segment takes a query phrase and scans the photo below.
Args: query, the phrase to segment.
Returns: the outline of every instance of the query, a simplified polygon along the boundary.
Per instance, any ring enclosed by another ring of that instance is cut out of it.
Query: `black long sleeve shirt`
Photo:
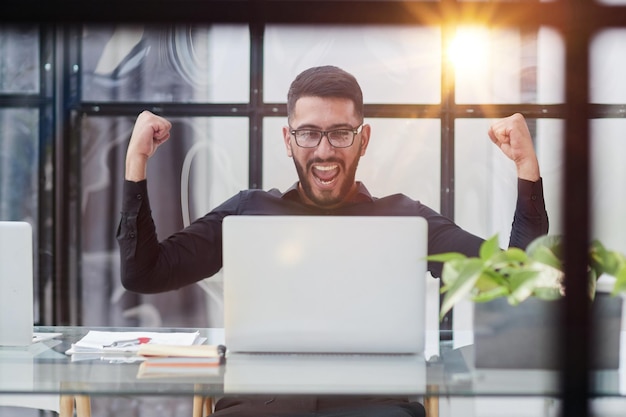
[[[158,240],[151,212],[147,191],[147,180],[137,182],[125,181],[121,218],[117,233],[121,258],[121,280],[126,289],[141,293],[157,293],[181,288],[217,273],[222,268],[222,219],[228,215],[320,215],[351,216],[422,216],[428,221],[428,254],[456,251],[469,256],[477,256],[482,239],[462,229],[452,221],[426,206],[402,194],[396,194],[381,198],[372,197],[364,185],[358,182],[358,191],[349,202],[335,209],[329,210],[307,205],[301,200],[296,184],[282,194],[278,189],[242,191],[187,227],[162,241]],[[548,218],[545,208],[542,181],[533,182],[518,179],[518,198],[511,231],[509,246],[524,248],[535,238],[548,232]],[[440,276],[441,263],[429,263],[428,268],[434,276]]]

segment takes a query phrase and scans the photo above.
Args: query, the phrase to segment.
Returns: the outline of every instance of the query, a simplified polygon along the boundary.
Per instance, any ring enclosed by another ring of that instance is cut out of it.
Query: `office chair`
[[[191,175],[191,168],[193,160],[200,151],[208,149],[211,155],[215,155],[223,153],[218,148],[208,141],[194,143],[185,156],[181,171],[181,181],[180,190],[181,209],[183,220],[183,226],[186,227],[191,223],[191,210],[189,206],[189,187]],[[221,271],[211,277],[197,282],[197,284],[208,296],[209,302],[207,307],[209,310],[209,320],[211,327],[223,327],[223,276]],[[216,157],[210,160],[225,166],[217,170],[221,172],[229,172],[228,163],[223,161],[229,161],[228,154],[221,157]],[[207,201],[200,204],[196,211],[204,213],[210,209],[211,204]]]
[[[212,326],[217,327],[223,326],[223,276],[221,270],[218,274],[200,281],[196,284],[207,294],[209,301],[207,307],[209,311],[209,320]],[[191,174],[191,167],[194,157],[202,150],[209,149],[210,153],[216,150],[209,141],[203,141],[194,144],[189,150],[185,156],[181,171],[181,183],[180,187],[181,191],[181,209],[183,220],[183,226],[186,227],[191,223],[191,211],[189,207],[189,185]],[[215,400],[212,396],[199,395],[195,395],[193,399],[193,406],[192,417],[204,417],[212,414],[214,407]],[[219,161],[229,160],[225,157],[216,159]],[[209,207],[201,208],[208,212]]]

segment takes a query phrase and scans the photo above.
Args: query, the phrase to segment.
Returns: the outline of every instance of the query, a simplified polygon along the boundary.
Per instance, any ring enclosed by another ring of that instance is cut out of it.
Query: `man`
[[[294,162],[300,180],[284,193],[277,190],[247,190],[239,193],[183,230],[160,242],[156,236],[147,194],[146,177],[147,161],[169,137],[171,125],[166,119],[147,112],[140,113],[133,130],[127,152],[122,216],[118,233],[121,255],[122,284],[129,290],[144,293],[156,293],[180,288],[212,275],[221,270],[222,219],[228,215],[255,214],[310,215],[321,214],[344,215],[418,215],[427,218],[429,229],[429,253],[456,251],[472,256],[476,256],[483,240],[463,230],[451,221],[418,202],[399,194],[382,198],[372,197],[364,185],[354,179],[360,157],[366,154],[372,129],[364,120],[362,92],[358,83],[352,75],[336,67],[325,66],[307,69],[295,78],[288,93],[288,124],[282,131],[287,154]],[[490,139],[516,164],[518,179],[518,199],[509,245],[523,248],[537,236],[547,233],[548,223],[539,168],[531,137],[524,119],[519,113],[494,123],[489,132]],[[373,410],[370,400],[342,398],[342,403],[327,399],[316,399],[315,406],[308,400],[281,397],[279,401],[254,399],[224,399],[216,407],[231,415],[246,415],[245,410],[255,410],[249,415],[280,415],[336,410],[342,405],[352,407],[367,405]],[[428,266],[434,276],[439,276],[441,264],[433,263]],[[377,408],[377,415],[392,415],[389,409],[383,414]],[[409,412],[401,405],[394,412]],[[377,407],[387,405],[375,400]],[[362,410],[354,415],[365,415]]]

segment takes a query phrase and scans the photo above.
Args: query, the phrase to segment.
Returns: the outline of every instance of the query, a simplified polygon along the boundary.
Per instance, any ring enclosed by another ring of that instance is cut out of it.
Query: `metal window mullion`
[[[55,26],[55,50],[53,67],[54,75],[54,141],[53,145],[54,161],[53,175],[54,179],[54,224],[53,228],[54,242],[54,268],[52,288],[51,322],[56,325],[68,324],[69,310],[67,306],[70,302],[68,295],[64,290],[69,280],[69,267],[66,254],[69,250],[70,244],[66,229],[68,223],[69,213],[66,205],[67,197],[67,168],[70,162],[66,151],[64,129],[68,121],[66,117],[64,97],[66,79],[64,54],[65,50],[63,42],[65,30],[61,27]]]
[[[90,116],[112,116],[135,117],[145,109],[157,114],[166,114],[170,117],[239,117],[250,113],[250,105],[247,103],[206,103],[202,102],[194,103],[179,103],[175,102],[165,103],[131,101],[133,102],[84,102],[80,103],[79,111]]]
[[[448,63],[445,52],[445,48],[454,35],[455,26],[451,24],[442,26],[441,82],[441,110],[440,121],[441,125],[440,144],[440,213],[454,221],[455,199],[455,158],[454,151],[456,113],[455,105],[455,80],[454,67]],[[453,337],[451,332],[453,328],[453,310],[449,310],[439,323],[440,339],[447,339]],[[443,294],[440,298],[440,304],[443,299]]]
[[[569,417],[589,417],[591,331],[587,273],[590,216],[589,195],[590,152],[589,135],[589,61],[590,41],[592,34],[591,25],[588,19],[594,6],[591,1],[580,0],[568,3],[564,10],[566,24],[564,28],[565,50],[565,78],[566,104],[565,137],[564,208],[564,262],[566,295],[564,299],[561,331],[554,336],[560,341],[558,358],[562,358],[560,375],[562,402],[562,415]]]
[[[259,23],[252,23],[249,25],[250,35],[250,96],[249,127],[249,188],[256,189],[263,187],[263,118],[261,111],[263,108],[263,60],[264,46],[263,48],[264,25]]]
[[[38,148],[39,153],[38,172],[38,192],[37,205],[38,215],[36,228],[37,232],[37,239],[35,245],[35,284],[37,289],[37,311],[35,311],[36,323],[43,325],[53,324],[51,320],[52,314],[52,298],[48,283],[53,281],[54,255],[54,225],[54,188],[47,185],[53,182],[48,179],[47,165],[53,165],[54,133],[55,124],[54,113],[54,68],[52,64],[55,58],[55,34],[53,29],[45,25],[39,25],[39,103],[38,107],[39,111]]]
[[[76,170],[80,163],[79,150],[72,134],[72,107],[77,105],[77,74],[72,62],[72,47],[78,46],[72,44],[72,27],[59,26],[55,26],[55,61],[53,66],[55,74],[54,117],[56,124],[54,131],[54,233],[54,266],[52,298],[52,320],[55,325],[76,325],[78,321],[81,294],[77,271],[79,266],[78,251],[80,244],[80,225],[74,224],[80,216],[76,202],[79,183],[71,181],[78,178],[79,174]]]

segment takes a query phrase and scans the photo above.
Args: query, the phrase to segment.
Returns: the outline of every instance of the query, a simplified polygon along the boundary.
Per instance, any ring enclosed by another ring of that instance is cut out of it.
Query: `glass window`
[[[538,32],[536,45],[537,49],[537,70],[536,102],[546,104],[563,103],[565,99],[565,47],[563,38],[559,32],[553,28],[541,27]]]
[[[498,232],[502,247],[507,247],[511,220],[514,214],[517,188],[515,167],[513,163],[492,143],[487,134],[491,120],[481,119],[461,119],[456,121],[455,128],[455,220],[460,226],[477,235],[487,239]]]
[[[492,104],[519,103],[555,103],[562,102],[564,98],[563,80],[564,68],[564,49],[562,40],[556,31],[548,28],[542,28],[538,31],[527,31],[523,32],[518,29],[491,29],[467,26],[458,28],[447,52],[450,61],[454,66],[456,81],[456,102],[461,104],[466,103]]]
[[[81,197],[81,246],[82,254],[81,273],[85,300],[90,300],[89,307],[83,310],[83,320],[86,325],[127,325],[132,322],[140,325],[207,326],[207,318],[205,294],[196,287],[181,289],[179,294],[168,293],[152,296],[140,296],[140,300],[124,300],[119,273],[119,254],[115,234],[121,208],[122,189],[126,149],[136,117],[88,117],[83,120],[82,128]],[[159,237],[164,238],[175,232],[248,186],[248,118],[198,118],[170,118],[173,125],[170,140],[161,146],[148,164],[148,186],[153,216]],[[92,296],[113,292],[112,299]]]
[[[336,65],[353,74],[362,86],[365,103],[426,104],[436,104],[440,102],[441,74],[441,33],[439,27],[396,26],[316,26],[267,25],[264,38],[264,102],[285,103],[289,85],[298,73],[310,67],[321,65]]]
[[[0,131],[3,135],[0,139],[0,220],[22,220],[30,222],[36,231],[38,215],[39,167],[39,110],[28,109],[0,108]]]
[[[402,193],[427,205],[435,210],[439,210],[440,204],[440,161],[441,157],[440,138],[440,120],[426,119],[367,119],[366,121],[373,127],[367,152],[362,158],[357,179],[363,181],[374,196],[384,196],[396,193]]]
[[[0,93],[39,93],[39,34],[37,26],[10,26],[0,25]]]
[[[599,119],[591,120],[591,164],[590,195],[592,207],[592,236],[599,238],[608,248],[626,252],[626,244],[623,237],[626,231],[626,223],[623,219],[623,214],[626,210],[626,194],[620,190],[626,189],[626,170],[623,163],[623,156],[626,151],[626,142],[623,136],[626,123],[620,114],[618,119]],[[626,35],[626,29],[612,29],[599,32],[592,41],[590,52],[590,100],[595,103],[623,105],[626,103],[626,83],[621,69],[624,63]]]
[[[356,179],[363,182],[374,196],[381,197],[396,193],[403,193],[437,210],[440,204],[439,196],[440,182],[440,121],[428,119],[386,119],[372,118],[364,121],[371,125],[372,131],[367,151],[360,161]],[[277,188],[284,191],[298,180],[293,162],[287,156],[281,130],[286,121],[281,118],[266,118],[264,121],[263,164],[264,189]]]
[[[624,77],[623,69],[626,55],[626,29],[613,29],[599,32],[592,41],[590,49],[590,101],[594,103],[613,104],[626,104],[626,81]]]
[[[82,52],[82,97],[84,101],[101,101],[200,102],[249,102],[249,31],[247,25],[165,26],[130,25],[110,26],[100,26],[90,25],[84,29]]]
[[[292,159],[288,157],[282,134],[282,127],[286,125],[286,118],[272,117],[263,119],[263,158],[262,162],[263,170],[263,184],[262,188],[266,190],[276,188],[283,192],[298,180],[297,173]]]
[[[455,156],[455,220],[460,226],[477,235],[486,238],[498,233],[501,247],[507,247],[517,198],[517,175],[514,163],[510,160],[492,143],[487,134],[491,121],[486,119],[462,119],[456,121]],[[561,221],[560,203],[563,167],[562,148],[562,122],[557,120],[532,120],[526,120],[533,137],[543,179],[547,210],[550,220],[550,234],[558,233]]]
[[[626,141],[623,133],[626,129],[626,119],[597,119],[591,121],[591,159],[590,196],[592,207],[592,234],[594,238],[599,238],[607,248],[626,253],[626,220],[624,214],[626,210],[626,164],[624,164],[624,155],[626,155]]]
[[[38,229],[40,204],[45,205],[45,201],[39,201],[40,193],[39,181],[40,177],[40,154],[41,150],[39,144],[39,110],[30,109],[0,108],[0,131],[2,135],[0,139],[0,220],[7,221],[25,221],[31,224],[33,230],[34,278],[33,288],[34,292],[34,318],[36,322],[40,320],[39,311],[39,280],[46,278],[46,266],[40,255],[47,252],[38,247],[39,236],[43,233]]]
[[[562,200],[564,190],[565,178],[564,174],[565,170],[564,149],[566,145],[564,120],[558,119],[538,119],[529,121],[530,127],[534,122],[535,130],[534,138],[535,140],[535,147],[539,163],[543,183],[545,203],[549,218],[549,234],[556,235],[563,235],[563,223],[564,217]]]

